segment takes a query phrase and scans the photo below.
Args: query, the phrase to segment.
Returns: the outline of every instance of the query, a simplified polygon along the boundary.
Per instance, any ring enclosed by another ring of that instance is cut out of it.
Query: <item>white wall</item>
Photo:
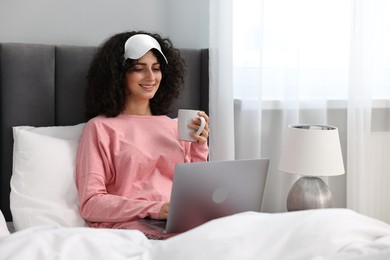
[[[203,48],[208,48],[209,18],[209,0],[168,0],[169,10],[170,16],[168,22],[169,35],[171,39],[175,39],[175,44],[179,46],[191,46]]]
[[[0,42],[18,42],[77,45],[97,45],[113,34],[124,31],[140,29],[159,33],[170,38],[177,47],[184,48],[208,48],[208,8],[209,0],[86,0],[0,0]]]

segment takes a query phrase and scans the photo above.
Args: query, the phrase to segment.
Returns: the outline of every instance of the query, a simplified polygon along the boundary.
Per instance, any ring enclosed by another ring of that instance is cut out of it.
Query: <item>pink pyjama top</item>
[[[116,117],[111,118],[100,116],[91,119],[84,128],[79,147],[76,170],[76,182],[79,193],[80,209],[81,214],[91,227],[137,229],[146,233],[156,233],[137,222],[137,219],[146,217],[157,218],[163,204],[169,202],[175,165],[179,163],[188,162],[207,161],[208,149],[207,144],[201,145],[197,143],[183,142],[178,139],[177,126],[177,121],[166,116],[140,116],[121,114]]]

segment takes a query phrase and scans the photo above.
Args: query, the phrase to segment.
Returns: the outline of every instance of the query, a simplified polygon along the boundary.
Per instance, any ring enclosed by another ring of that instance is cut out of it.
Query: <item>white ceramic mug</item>
[[[198,113],[201,111],[197,110],[183,109],[179,109],[178,114],[178,131],[179,139],[185,141],[193,142],[197,142],[190,134],[191,132],[195,132],[197,136],[198,135],[203,131],[206,125],[206,123],[205,118],[198,115]],[[188,127],[188,124],[191,124],[193,118],[197,118],[201,120],[201,124],[198,130],[196,131]]]

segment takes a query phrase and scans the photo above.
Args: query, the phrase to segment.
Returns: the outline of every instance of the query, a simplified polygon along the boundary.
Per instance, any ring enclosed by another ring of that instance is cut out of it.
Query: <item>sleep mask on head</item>
[[[161,49],[160,45],[156,39],[149,35],[145,34],[137,34],[132,36],[126,41],[124,48],[125,51],[124,56],[125,60],[129,58],[132,59],[138,59],[145,55],[149,50],[154,49],[158,50],[161,54],[165,60],[166,64],[168,62],[166,58]]]

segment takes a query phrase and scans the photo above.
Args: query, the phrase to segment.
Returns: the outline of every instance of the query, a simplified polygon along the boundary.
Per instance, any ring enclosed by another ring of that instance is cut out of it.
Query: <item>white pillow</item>
[[[0,209],[0,239],[3,236],[9,235],[10,233],[7,226],[5,219]]]
[[[69,227],[85,226],[85,222],[79,212],[79,206],[77,189],[75,183],[75,169],[78,146],[84,124],[79,124],[74,126],[38,127],[23,126],[13,127],[14,141],[13,164],[13,172],[11,180],[10,206],[12,214],[14,227],[16,231],[35,226],[44,225],[53,225]]]

